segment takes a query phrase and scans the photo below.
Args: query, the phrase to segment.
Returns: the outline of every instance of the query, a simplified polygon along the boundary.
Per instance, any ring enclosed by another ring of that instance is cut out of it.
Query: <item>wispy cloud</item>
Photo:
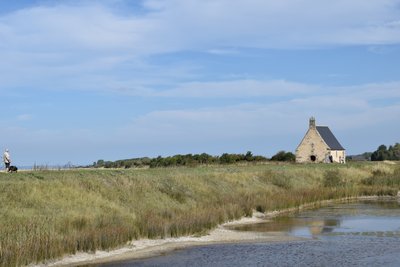
[[[344,1],[313,1],[309,0],[293,1],[230,1],[226,0],[206,1],[182,0],[148,0],[141,2],[142,12],[129,14],[118,9],[115,2],[101,1],[96,3],[85,1],[81,4],[75,1],[30,7],[0,16],[0,70],[3,74],[0,81],[5,86],[16,87],[28,84],[49,88],[58,88],[67,81],[72,84],[68,88],[100,88],[111,82],[102,82],[99,77],[107,76],[109,80],[123,80],[130,84],[139,77],[127,75],[127,70],[139,70],[144,62],[148,63],[148,56],[181,51],[203,51],[213,54],[225,55],[239,52],[241,48],[284,49],[309,48],[342,45],[375,45],[400,43],[399,10],[400,0]],[[58,83],[48,83],[49,80],[63,81]]]
[[[179,85],[177,88],[156,93],[156,96],[175,97],[215,98],[238,98],[270,96],[276,96],[299,95],[305,94],[317,91],[318,86],[307,85],[299,83],[290,82],[283,80],[264,81],[250,80],[231,80],[233,81],[215,82],[193,82]]]
[[[207,52],[211,54],[218,55],[234,55],[240,53],[237,49],[233,49],[229,48],[223,49],[213,48],[215,49],[209,49]]]
[[[131,56],[196,49],[203,49],[207,51],[218,52],[231,50],[212,48],[219,44],[223,47],[249,47],[272,48],[345,44],[373,44],[396,43],[400,42],[399,11],[400,0],[344,1],[314,1],[308,0],[294,1],[266,1],[252,0],[244,2],[223,0],[209,1],[179,0],[166,1],[162,0],[148,0],[141,3],[149,9],[146,13],[129,15],[120,13],[108,5],[97,3],[78,5],[53,5],[28,8],[0,17],[0,26],[1,46],[7,50],[15,49],[36,52],[69,52],[90,51],[94,54],[100,51],[109,55],[118,51]]]
[[[211,1],[184,1],[180,0],[168,1],[145,1],[150,8],[154,8],[154,17],[166,24],[173,37],[183,34],[188,38],[178,38],[186,42],[185,47],[200,47],[211,43],[215,44],[266,48],[299,47],[344,44],[369,44],[398,43],[400,39],[395,33],[400,31],[397,24],[399,17],[399,0],[347,1],[313,1],[309,0],[293,1],[266,1],[252,0],[244,2],[224,0]]]
[[[358,107],[357,103],[366,103],[369,101],[385,99],[392,100],[400,97],[400,82],[375,83],[350,86],[329,86],[323,85],[302,83],[283,80],[264,80],[248,79],[246,80],[209,81],[201,82],[183,82],[169,89],[159,90],[154,90],[145,86],[127,87],[120,87],[115,89],[118,93],[136,96],[149,97],[176,98],[187,98],[202,99],[206,98],[221,99],[230,99],[234,98],[241,99],[263,97],[286,97],[289,99],[298,99],[295,101],[303,101],[303,98],[316,104],[321,106],[325,105],[324,101],[313,100],[312,97],[317,98],[322,96],[328,101],[337,105],[341,105],[350,101],[353,107]]]

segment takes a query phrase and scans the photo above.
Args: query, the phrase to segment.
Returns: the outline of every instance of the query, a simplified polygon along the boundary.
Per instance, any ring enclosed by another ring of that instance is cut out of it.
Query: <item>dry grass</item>
[[[306,203],[329,199],[351,196],[378,194],[397,194],[400,186],[400,173],[398,165],[364,163],[341,165],[307,165],[281,164],[234,166],[211,166],[206,167],[135,170],[80,170],[23,172],[15,174],[0,174],[0,260],[0,266],[16,266],[25,265],[81,251],[91,251],[115,248],[133,239],[146,237],[155,238],[201,233],[223,222],[245,216],[250,216],[253,210],[268,211],[298,206]]]

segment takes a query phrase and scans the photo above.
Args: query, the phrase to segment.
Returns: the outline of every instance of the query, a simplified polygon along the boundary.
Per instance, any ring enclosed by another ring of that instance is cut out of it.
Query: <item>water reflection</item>
[[[248,225],[243,225],[230,228],[239,231],[269,232],[286,232],[291,233],[297,236],[301,236],[305,237],[323,234],[333,232],[336,227],[340,226],[341,220],[332,218],[333,219],[321,219],[317,220],[313,218],[297,218],[286,216],[288,217],[280,217],[271,221],[267,222]]]
[[[385,232],[396,233],[400,231],[400,224],[399,220],[400,212],[400,204],[396,201],[364,201],[358,202],[332,205],[316,210],[311,210],[285,216],[278,217],[264,223],[237,226],[230,228],[239,231],[270,232],[284,232],[293,235],[303,237],[315,237],[336,234],[356,234],[380,232]]]

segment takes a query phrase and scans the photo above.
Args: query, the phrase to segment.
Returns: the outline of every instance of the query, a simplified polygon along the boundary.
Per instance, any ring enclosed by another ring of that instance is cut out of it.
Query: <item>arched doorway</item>
[[[311,155],[310,158],[311,161],[314,162],[316,161],[316,156],[315,155]]]

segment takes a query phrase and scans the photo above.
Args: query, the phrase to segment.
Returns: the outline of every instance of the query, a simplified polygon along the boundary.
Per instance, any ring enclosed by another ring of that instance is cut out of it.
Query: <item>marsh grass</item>
[[[400,168],[398,168],[391,171],[377,169],[373,170],[371,175],[362,180],[362,184],[370,186],[375,186],[397,188],[395,187],[400,188]]]
[[[81,251],[91,251],[112,249],[125,244],[132,239],[174,237],[192,234],[202,234],[221,223],[245,216],[251,216],[254,209],[262,212],[297,207],[303,204],[324,200],[363,195],[395,195],[400,188],[400,170],[398,165],[390,165],[365,163],[348,165],[317,165],[273,164],[238,166],[231,165],[188,168],[165,168],[141,170],[124,169],[106,170],[67,170],[53,171],[47,170],[10,174],[0,173],[0,262],[0,266],[18,266],[41,262]]]

